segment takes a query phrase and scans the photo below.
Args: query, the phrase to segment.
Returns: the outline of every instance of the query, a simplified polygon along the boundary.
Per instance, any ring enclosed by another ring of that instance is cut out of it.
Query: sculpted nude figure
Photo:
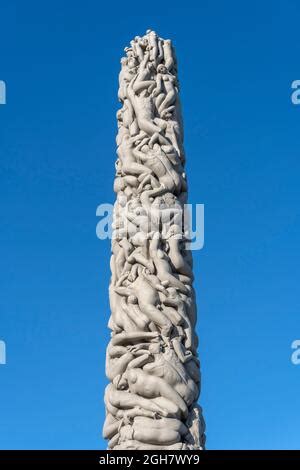
[[[171,74],[169,72],[166,66],[161,63],[157,68],[156,88],[153,94],[156,97],[155,104],[163,120],[166,117],[171,117],[172,113],[175,108],[177,93],[175,88],[176,84],[176,78]]]
[[[114,256],[111,259],[112,279],[111,283],[115,285],[117,281],[122,274],[127,260],[134,248],[127,238],[123,237],[118,238],[114,238],[112,243],[113,251]]]
[[[107,349],[106,362],[106,373],[109,379],[114,382],[115,378],[122,375],[128,367],[137,367],[142,365],[145,361],[145,353],[152,343],[152,341],[157,342],[158,340],[158,332],[131,332],[129,333],[121,333],[113,336],[110,341]],[[145,343],[140,343],[141,341],[145,341]]]
[[[189,277],[193,282],[194,278],[192,268],[188,262],[187,258],[183,256],[182,251],[182,241],[183,243],[182,229],[177,225],[172,225],[169,230],[167,236],[167,241],[169,248],[168,254],[172,264],[175,270],[181,274]]]
[[[112,329],[119,331],[123,330],[127,332],[132,331],[137,331],[138,329],[137,325],[131,320],[123,309],[122,304],[122,298],[116,291],[112,285],[109,289],[110,295],[110,306],[112,314],[109,326]]]
[[[158,42],[158,38],[156,32],[151,30],[148,30],[149,45],[150,53],[150,60],[154,63],[156,64],[158,55],[159,53]]]
[[[131,81],[134,76],[134,72],[136,64],[134,65],[131,61],[129,66],[127,57],[123,57],[121,60],[121,70],[119,74],[119,86],[118,97],[120,101],[124,101],[126,97],[126,91],[128,83]]]
[[[133,91],[137,94],[141,94],[143,96],[150,95],[151,91],[155,86],[155,80],[151,79],[151,75],[153,70],[153,64],[149,60],[150,55],[148,50],[144,56],[143,60],[140,64],[138,73],[134,79],[132,87]]]
[[[127,88],[127,95],[134,111],[139,129],[145,132],[149,137],[153,137],[154,141],[157,141],[162,144],[169,145],[169,141],[162,135],[163,128],[158,125],[163,121],[159,120],[159,124],[156,123],[153,98],[150,93],[151,89],[155,86],[155,82],[144,78],[149,72],[149,68],[146,69],[146,60],[148,60],[148,56],[146,55],[144,62],[143,68],[140,74],[133,78]],[[165,123],[164,128],[168,125]]]
[[[146,411],[158,414],[165,417],[167,413],[156,403],[153,401],[142,397],[134,393],[130,393],[127,391],[117,390],[113,384],[109,384],[106,388],[105,395],[105,401],[108,411],[114,416],[118,417],[123,415],[119,415],[119,410],[130,410],[134,408],[142,409]]]
[[[169,286],[175,287],[177,289],[181,292],[186,293],[188,292],[186,285],[178,279],[172,270],[168,257],[164,251],[160,249],[160,239],[156,237],[152,239],[150,243],[150,247],[149,251],[157,272],[157,276],[161,282],[167,282]],[[184,279],[188,281],[190,279]]]
[[[147,45],[144,40],[140,36],[136,36],[133,41],[130,42],[130,44],[134,53],[134,55],[138,58],[140,62],[142,62],[144,58],[144,49],[145,49]]]
[[[176,159],[172,159],[172,162],[178,170],[179,172],[183,173],[183,165],[185,161],[185,158],[183,146],[183,137],[180,131],[180,127],[178,123],[178,119],[177,115],[181,116],[179,99],[177,98],[176,104],[173,112],[171,117],[166,120],[167,124],[165,133],[166,137],[171,143],[173,147],[173,152],[176,151]],[[178,159],[180,160],[181,166],[178,163]]]
[[[167,418],[169,419],[163,417],[159,419],[153,420],[146,417],[134,417],[134,424],[141,426],[139,427],[144,427],[144,429],[151,428],[158,430],[170,430],[174,431],[182,436],[186,436],[188,434],[188,430],[186,426],[179,420],[175,418]],[[167,435],[165,439],[168,439]],[[142,440],[141,438],[137,440]],[[163,442],[158,442],[161,443]]]
[[[136,147],[133,151],[135,158],[143,163],[147,168],[151,170],[150,174],[143,179],[140,185],[139,189],[149,182],[155,189],[148,192],[150,196],[155,197],[168,192],[178,193],[182,186],[182,176],[175,171],[169,160],[161,149],[162,148],[156,143],[151,150],[148,145],[143,146],[139,151]],[[151,173],[154,174],[158,181],[154,181]]]
[[[163,47],[165,64],[166,68],[170,71],[174,66],[174,54],[172,46],[171,40],[164,40],[163,43]]]
[[[156,62],[156,64],[158,64],[162,62],[164,58],[163,43],[163,42],[159,37],[158,39],[158,56]]]
[[[138,228],[138,230],[144,234],[145,238],[147,238],[147,234],[151,231],[151,227],[150,223],[151,221],[147,209],[143,207],[139,199],[136,198],[134,202],[128,204],[126,214],[127,219]]]
[[[170,315],[171,311],[175,311],[179,318],[177,325],[183,324],[184,340],[184,345],[186,350],[194,350],[193,345],[193,332],[190,320],[187,314],[185,304],[179,293],[174,287],[170,287],[165,290],[167,290],[167,295],[161,294],[160,293],[160,297],[165,307],[164,307],[163,311]],[[189,354],[181,354],[181,351],[176,350],[183,363],[189,358]],[[179,340],[182,338],[178,338]]]
[[[181,442],[182,438],[186,440],[190,440],[188,428],[179,420],[175,418],[164,418],[153,420],[146,417],[136,417],[133,422],[134,434],[134,439],[143,442],[154,445],[169,446],[176,443]]]
[[[156,277],[157,276],[152,275],[144,268],[136,278],[132,282],[124,280],[125,286],[119,286],[115,288],[116,293],[122,296],[130,297],[128,296],[133,295],[137,298],[138,305],[140,309],[152,322],[160,327],[164,336],[172,329],[172,323],[163,313],[159,308],[160,304],[159,291],[164,291],[165,288]]]
[[[154,268],[153,261],[145,256],[142,251],[142,247],[138,247],[134,249],[134,250],[128,257],[124,266],[122,274],[127,271],[130,271],[132,266],[133,265],[137,263],[146,268],[152,273],[154,273]]]
[[[140,331],[147,331],[150,321],[148,317],[142,312],[138,305],[138,300],[136,296],[132,295],[131,295],[127,297],[127,303],[125,297],[123,297],[121,302],[123,307],[123,309],[127,314],[130,319],[135,323],[139,330]]]
[[[149,444],[156,445],[162,445],[166,446],[181,442],[182,436],[188,435],[188,430],[184,424],[177,419],[168,418],[167,420],[163,418],[156,420],[152,420],[145,417],[136,417],[133,422],[133,425],[124,426],[121,430],[120,435],[120,442],[128,440],[135,440]]]
[[[103,432],[103,437],[110,440],[107,447],[111,448],[118,444],[120,436],[119,435],[119,430],[122,425],[123,424],[132,422],[133,418],[139,416],[146,417],[155,418],[156,414],[152,412],[135,407],[130,410],[124,410],[120,409],[117,413],[117,417],[109,412],[107,413],[104,425]]]
[[[117,176],[114,181],[114,192],[118,193],[122,192],[128,197],[130,197],[138,192],[136,190],[137,188],[139,183],[137,178],[131,175],[126,175],[124,176]]]
[[[120,346],[115,346],[110,342],[107,349],[106,360],[106,374],[112,383],[116,377],[123,374],[126,370],[128,365],[134,358],[134,356],[127,347],[119,345]]]
[[[149,361],[144,365],[143,370],[150,375],[161,378],[178,393],[189,406],[199,396],[199,388],[195,380],[189,374],[186,367],[179,359],[173,348],[166,348],[158,354],[157,351],[161,344],[154,343],[149,346],[149,352],[154,351],[153,356],[153,362]]]
[[[122,165],[122,170],[123,174],[136,175],[144,175],[151,174],[151,170],[143,164],[137,163],[136,159],[134,155],[134,147],[132,139],[130,137],[129,133],[126,133],[123,137],[122,141],[117,150],[117,153],[119,157],[120,161]]]
[[[153,398],[162,397],[170,401],[178,407],[181,412],[183,417],[186,417],[188,412],[187,405],[177,391],[167,383],[167,381],[159,377],[155,377],[147,373],[141,369],[129,369],[126,374],[129,386],[130,393],[136,394],[149,399]]]

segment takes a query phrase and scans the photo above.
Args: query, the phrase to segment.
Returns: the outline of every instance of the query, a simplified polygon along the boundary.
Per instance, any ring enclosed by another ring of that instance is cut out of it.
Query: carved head
[[[126,52],[127,57],[133,57],[134,55],[132,47],[125,47],[124,50],[125,54]]]
[[[117,390],[124,390],[128,388],[128,383],[125,374],[121,375],[122,374],[118,374],[113,380],[113,383]]]
[[[131,370],[128,370],[126,374],[127,375],[127,379],[129,383],[130,384],[134,384],[136,383],[138,378],[137,375],[136,370],[135,372],[132,368]]]
[[[170,288],[167,288],[168,293],[171,298],[176,298],[177,296],[177,292],[176,288],[172,287],[168,287]]]
[[[148,62],[147,66],[147,70],[150,72],[154,71],[155,69],[154,64],[152,62]]]
[[[148,41],[147,37],[144,37],[140,39],[139,43],[142,48],[146,49],[148,45]]]
[[[136,57],[135,57],[131,55],[128,58],[128,68],[132,70],[133,68],[134,70],[137,65],[137,61]]]
[[[139,207],[136,207],[134,211],[136,216],[145,215],[147,214],[146,210],[141,206],[137,206]]]
[[[131,304],[137,304],[138,302],[138,300],[136,296],[134,295],[129,295],[128,298],[128,303]]]
[[[144,153],[148,152],[150,149],[149,145],[146,144],[142,146],[141,151]]]
[[[164,200],[167,206],[173,206],[173,205],[175,206],[176,201],[176,197],[171,193],[169,192],[164,195]]]
[[[120,122],[124,121],[123,120],[123,109],[119,109],[116,114],[117,120]]]
[[[163,74],[167,74],[168,72],[168,70],[164,64],[159,64],[157,68],[157,72]]]
[[[172,225],[167,233],[166,237],[168,238],[173,237],[176,235],[176,238],[181,239],[183,235],[182,234],[182,230],[179,225],[174,225],[176,224]]]

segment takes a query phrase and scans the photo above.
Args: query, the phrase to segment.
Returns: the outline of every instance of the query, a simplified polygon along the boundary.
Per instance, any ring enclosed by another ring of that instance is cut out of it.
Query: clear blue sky
[[[96,208],[100,203],[113,201],[112,183],[114,174],[117,97],[117,79],[122,51],[132,37],[150,28],[174,40],[179,60],[191,202],[205,203],[205,249],[195,253],[196,286],[200,316],[199,327],[203,379],[202,402],[207,423],[207,445],[209,449],[256,448],[300,448],[299,409],[300,366],[293,366],[290,360],[292,341],[300,338],[299,240],[300,236],[299,141],[300,107],[293,106],[290,99],[291,81],[300,79],[299,4],[298,0],[238,1],[135,2],[65,1],[7,1],[1,1],[0,47],[1,51],[0,79],[7,82],[7,106],[0,106],[1,270],[0,337],[7,345],[7,366],[0,366],[0,448],[105,449],[102,437],[105,346],[110,335],[106,327],[109,315],[108,294],[110,244],[96,238]]]

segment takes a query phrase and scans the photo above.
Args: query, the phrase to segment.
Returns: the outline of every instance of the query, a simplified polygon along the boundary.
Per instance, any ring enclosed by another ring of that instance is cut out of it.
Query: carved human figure
[[[174,110],[177,97],[176,86],[176,78],[170,73],[165,65],[161,64],[157,67],[156,88],[153,94],[156,97],[155,104],[162,118],[171,117]]]
[[[164,291],[165,288],[158,278],[150,273],[145,267],[131,282],[128,278],[124,280],[123,285],[115,287],[115,292],[121,296],[129,297],[130,295],[134,295],[137,299],[138,305],[140,309],[152,322],[160,327],[163,335],[167,335],[172,327],[172,322],[163,313],[159,308],[160,302],[159,291]]]

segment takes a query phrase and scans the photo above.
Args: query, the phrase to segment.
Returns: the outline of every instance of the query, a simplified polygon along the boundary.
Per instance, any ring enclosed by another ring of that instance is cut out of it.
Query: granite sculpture
[[[115,197],[111,265],[111,281],[109,290],[111,313],[109,324],[111,339],[107,347],[106,374],[110,381],[105,393],[106,416],[103,433],[108,442],[108,448],[116,450],[142,449],[173,450],[205,449],[205,427],[201,408],[197,403],[200,391],[200,364],[197,354],[198,339],[195,330],[197,317],[191,252],[185,247],[188,238],[184,207],[187,202],[187,180],[184,168],[183,130],[177,73],[177,63],[172,42],[159,37],[154,31],[148,30],[144,36],[135,38],[125,50],[126,55],[121,60],[118,97],[123,107],[117,112],[118,125],[116,173],[114,185]]]

